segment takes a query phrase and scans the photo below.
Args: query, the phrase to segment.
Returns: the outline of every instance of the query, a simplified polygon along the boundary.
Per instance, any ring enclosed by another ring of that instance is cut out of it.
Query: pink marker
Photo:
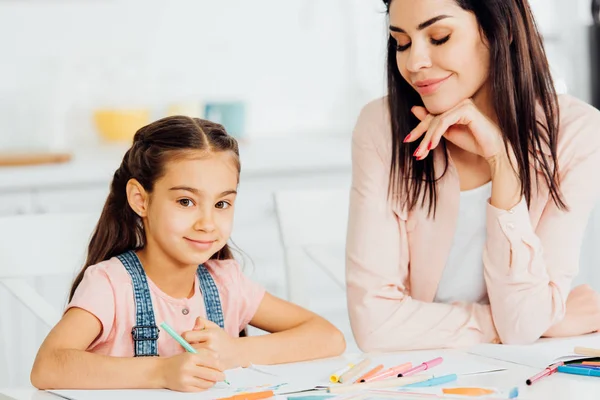
[[[398,377],[404,377],[411,376],[417,373],[427,370],[436,366],[442,363],[444,358],[440,357],[439,357],[423,363],[409,370],[402,373],[398,374]]]
[[[366,379],[365,378],[365,382],[370,382],[382,380],[391,377],[396,377],[400,374],[411,369],[412,367],[412,363],[408,362],[388,369],[388,370],[380,372]]]

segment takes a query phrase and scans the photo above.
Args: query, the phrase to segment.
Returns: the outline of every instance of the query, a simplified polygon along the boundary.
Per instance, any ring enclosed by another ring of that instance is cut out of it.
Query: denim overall
[[[116,257],[122,262],[131,277],[133,289],[136,311],[136,324],[132,330],[132,335],[134,343],[134,357],[147,356],[158,356],[157,342],[159,335],[159,329],[156,325],[152,303],[146,275],[140,262],[134,251],[128,251]],[[199,265],[197,271],[200,284],[200,288],[204,301],[208,319],[224,329],[224,319],[218,289],[212,277],[208,271],[203,265]]]

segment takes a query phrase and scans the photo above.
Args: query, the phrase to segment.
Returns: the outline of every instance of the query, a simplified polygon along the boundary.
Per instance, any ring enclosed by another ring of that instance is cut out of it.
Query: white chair
[[[83,266],[89,240],[98,218],[98,214],[32,214],[0,217],[0,356],[0,387],[22,385],[28,382],[29,370],[38,347],[50,328],[58,322],[62,314],[61,307],[65,305],[67,300],[67,289],[75,275]]]
[[[600,266],[600,250],[598,245],[600,242],[600,201],[592,212],[584,235],[581,249],[580,264],[580,269],[579,273],[572,284],[572,287],[582,284],[589,284],[595,290],[600,292],[600,269],[597,267]]]
[[[278,222],[281,241],[284,249],[288,300],[307,307],[309,301],[306,285],[307,279],[305,275],[306,263],[312,261],[324,270],[343,291],[345,288],[344,250],[345,246],[349,201],[349,189],[329,189],[325,190],[291,190],[275,192],[274,196],[275,208]]]

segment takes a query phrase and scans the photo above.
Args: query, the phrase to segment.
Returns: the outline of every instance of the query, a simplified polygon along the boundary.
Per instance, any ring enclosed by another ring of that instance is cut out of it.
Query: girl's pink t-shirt
[[[96,316],[102,324],[102,331],[98,338],[89,346],[88,351],[104,355],[127,357],[134,357],[134,346],[131,332],[136,320],[135,306],[131,279],[123,264],[114,256],[110,259],[89,267],[86,271],[82,280],[66,309],[77,307],[85,310]],[[244,275],[237,261],[233,260],[209,260],[204,264],[213,278],[218,289],[222,306],[226,332],[233,337],[238,337],[240,332],[245,328],[256,312],[265,294],[265,289]],[[179,334],[193,329],[195,321],[198,316],[206,318],[206,311],[197,275],[193,297],[180,299],[171,297],[164,293],[148,278],[148,282],[157,326],[165,320]],[[185,350],[171,337],[161,329],[158,341],[158,352],[160,356],[171,356],[181,353]]]

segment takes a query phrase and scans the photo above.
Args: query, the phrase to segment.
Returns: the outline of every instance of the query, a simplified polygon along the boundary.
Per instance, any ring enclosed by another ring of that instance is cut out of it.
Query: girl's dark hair
[[[166,163],[174,158],[185,157],[188,152],[193,151],[219,152],[230,151],[239,173],[240,169],[238,142],[226,132],[223,126],[206,120],[181,116],[171,116],[159,120],[139,129],[134,136],[132,146],[125,154],[121,164],[114,174],[109,194],[89,244],[87,258],[84,266],[75,279],[70,292],[69,301],[71,300],[88,267],[129,250],[135,250],[145,247],[146,241],[142,220],[129,206],[126,193],[126,185],[130,179],[136,179],[148,193],[152,192],[155,182],[164,174]],[[233,259],[233,254],[227,244],[222,249],[213,255],[210,259]]]
[[[529,205],[532,189],[531,164],[541,170],[553,201],[562,209],[566,209],[559,186],[557,155],[557,141],[559,116],[558,101],[542,40],[527,0],[454,0],[461,8],[474,14],[479,24],[481,33],[487,40],[490,51],[490,65],[489,76],[493,98],[493,106],[498,118],[505,145],[514,149],[523,195]],[[400,74],[396,61],[397,44],[394,38],[389,36],[387,50],[388,103],[391,121],[392,139],[392,156],[390,170],[389,193],[397,193],[401,202],[411,211],[419,202],[421,206],[427,205],[429,213],[435,214],[437,199],[436,181],[446,172],[448,165],[448,153],[444,143],[445,170],[440,174],[434,171],[433,157],[429,157],[419,162],[412,156],[420,141],[407,144],[402,143],[404,139],[420,122],[411,112],[411,108],[416,105],[423,106],[422,99]],[[545,115],[540,120],[536,115],[537,103]],[[383,0],[389,18],[389,10],[392,0]],[[550,150],[550,157],[541,149],[545,147]]]

